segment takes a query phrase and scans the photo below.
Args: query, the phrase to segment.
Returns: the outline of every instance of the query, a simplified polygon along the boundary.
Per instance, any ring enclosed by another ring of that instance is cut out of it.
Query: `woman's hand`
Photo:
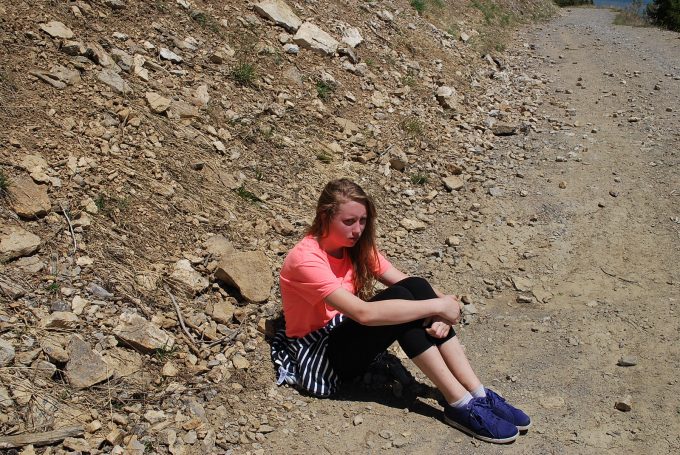
[[[442,308],[439,313],[441,320],[446,321],[452,325],[457,324],[460,320],[462,316],[462,303],[458,297],[453,295],[445,295],[439,298],[442,303]]]
[[[424,321],[425,331],[431,336],[435,338],[445,338],[449,334],[451,327],[447,322],[437,317],[428,318]]]

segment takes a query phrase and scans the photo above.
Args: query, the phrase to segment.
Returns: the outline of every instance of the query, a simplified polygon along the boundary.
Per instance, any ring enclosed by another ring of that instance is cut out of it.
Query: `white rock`
[[[39,28],[51,36],[56,38],[69,39],[74,36],[74,32],[67,27],[61,22],[57,21],[51,21],[47,23],[41,24]]]
[[[181,284],[186,292],[191,295],[201,292],[208,287],[209,283],[208,279],[204,277],[198,272],[192,268],[190,261],[186,259],[183,259],[176,262],[170,277],[173,281]]]
[[[448,176],[442,179],[446,189],[449,191],[458,191],[464,187],[464,181],[460,176],[451,175],[453,176]]]
[[[357,46],[364,41],[358,28],[353,27],[349,27],[351,28],[346,28],[343,32],[342,41],[348,45],[353,48]]]
[[[122,345],[131,346],[144,352],[152,352],[159,349],[171,349],[175,343],[174,337],[142,317],[132,312],[127,311],[121,314],[119,318],[120,322],[113,330],[114,335],[122,341]]]
[[[40,249],[41,243],[41,238],[17,226],[0,226],[0,262],[6,262],[19,257],[31,255]]]
[[[338,41],[317,26],[309,22],[306,22],[302,24],[293,38],[294,42],[302,47],[323,55],[333,55],[336,51],[339,45]]]
[[[162,59],[170,61],[174,63],[180,63],[184,60],[180,56],[166,48],[161,48],[160,50],[160,54],[159,54]]]
[[[0,367],[4,367],[10,364],[13,360],[15,356],[15,350],[13,346],[10,342],[0,338]]]
[[[303,23],[300,19],[286,3],[280,0],[266,0],[259,3],[254,6],[255,11],[262,16],[273,21],[280,26],[291,32],[296,32]]]

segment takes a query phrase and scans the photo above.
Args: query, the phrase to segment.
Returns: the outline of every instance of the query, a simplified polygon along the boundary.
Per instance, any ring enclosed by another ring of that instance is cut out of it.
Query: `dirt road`
[[[396,398],[389,392],[358,392],[333,400],[299,399],[286,426],[263,443],[265,449],[298,453],[382,453],[384,448],[399,453],[622,453],[678,453],[680,449],[680,314],[680,168],[680,35],[656,30],[612,26],[613,13],[604,10],[576,9],[521,36],[509,62],[517,73],[527,73],[548,83],[527,90],[527,96],[541,92],[537,115],[543,118],[537,131],[497,141],[493,163],[501,170],[494,195],[478,194],[483,223],[472,223],[467,230],[458,223],[443,218],[432,241],[435,245],[448,235],[461,234],[465,257],[455,269],[427,270],[446,290],[469,292],[477,312],[459,332],[483,381],[525,408],[534,417],[534,427],[512,445],[501,447],[478,442],[442,424],[440,408],[432,397]]]

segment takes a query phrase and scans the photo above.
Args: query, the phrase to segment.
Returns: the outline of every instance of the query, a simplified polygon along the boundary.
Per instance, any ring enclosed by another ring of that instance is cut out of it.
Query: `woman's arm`
[[[339,288],[325,298],[325,302],[349,317],[363,325],[371,326],[397,324],[437,316],[450,323],[454,323],[459,317],[460,312],[458,302],[451,296],[446,296],[420,301],[415,305],[410,300],[393,299],[367,303],[343,288]]]

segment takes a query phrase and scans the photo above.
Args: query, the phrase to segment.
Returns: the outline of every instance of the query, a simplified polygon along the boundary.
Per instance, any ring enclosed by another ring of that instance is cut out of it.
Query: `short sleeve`
[[[378,269],[376,275],[377,277],[381,276],[389,270],[392,266],[392,265],[379,251],[378,254]]]

